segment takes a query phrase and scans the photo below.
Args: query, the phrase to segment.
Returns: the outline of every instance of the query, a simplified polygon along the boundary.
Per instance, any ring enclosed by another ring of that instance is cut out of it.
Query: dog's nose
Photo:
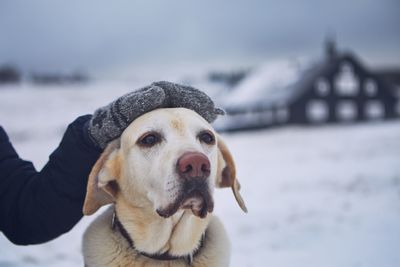
[[[188,152],[181,156],[178,160],[177,165],[177,169],[178,173],[181,177],[186,179],[197,178],[207,178],[210,174],[210,163],[208,159],[204,154],[196,152]]]

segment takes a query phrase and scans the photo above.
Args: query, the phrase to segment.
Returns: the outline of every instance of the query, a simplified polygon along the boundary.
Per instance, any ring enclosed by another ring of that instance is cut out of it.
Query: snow
[[[236,204],[230,190],[216,190],[216,213],[224,223],[232,242],[231,266],[245,267],[258,266],[316,266],[393,267],[400,266],[400,186],[400,121],[367,124],[307,127],[284,127],[277,129],[223,136],[233,154],[237,164],[238,176],[242,186],[242,194],[249,210],[248,214],[243,214]],[[17,150],[22,157],[33,161],[36,167],[41,168],[45,163],[49,154],[57,145],[68,123],[80,115],[92,112],[96,108],[139,85],[119,83],[97,83],[75,88],[66,87],[41,89],[26,85],[9,88],[0,87],[0,123],[8,131]],[[0,233],[0,266],[82,266],[81,245],[82,233],[95,216],[83,218],[74,229],[60,238],[42,245],[30,246],[14,246]]]

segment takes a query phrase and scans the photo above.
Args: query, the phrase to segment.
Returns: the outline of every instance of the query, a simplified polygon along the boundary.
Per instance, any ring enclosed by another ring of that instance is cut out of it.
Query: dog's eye
[[[149,147],[153,146],[161,141],[161,136],[159,134],[155,133],[150,133],[146,134],[142,137],[139,139],[138,143],[143,146]]]
[[[198,137],[200,141],[211,145],[215,143],[215,138],[213,134],[208,131],[204,131],[200,133]]]

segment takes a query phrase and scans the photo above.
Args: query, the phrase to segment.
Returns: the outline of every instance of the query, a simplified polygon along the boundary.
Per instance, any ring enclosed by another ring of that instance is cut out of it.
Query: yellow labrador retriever
[[[230,248],[227,235],[222,224],[212,213],[214,205],[213,198],[213,187],[231,187],[237,201],[241,208],[247,213],[245,205],[239,193],[239,184],[236,178],[235,166],[230,152],[209,123],[193,111],[183,108],[157,109],[134,120],[118,140],[111,142],[93,168],[89,180],[83,211],[85,215],[91,215],[104,205],[114,203],[89,226],[84,235],[83,250],[85,265],[89,267],[120,266],[229,266]]]

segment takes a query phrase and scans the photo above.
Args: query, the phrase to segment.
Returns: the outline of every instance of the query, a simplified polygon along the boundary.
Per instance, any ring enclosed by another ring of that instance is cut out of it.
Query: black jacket
[[[80,117],[69,125],[58,148],[51,154],[48,162],[41,171],[37,172],[31,162],[20,159],[9,141],[5,131],[0,126],[0,231],[11,241],[16,244],[23,245],[42,243],[53,239],[70,230],[83,217],[82,208],[86,190],[87,179],[91,169],[102,151],[95,147],[87,135],[84,124],[90,119],[90,115]]]

